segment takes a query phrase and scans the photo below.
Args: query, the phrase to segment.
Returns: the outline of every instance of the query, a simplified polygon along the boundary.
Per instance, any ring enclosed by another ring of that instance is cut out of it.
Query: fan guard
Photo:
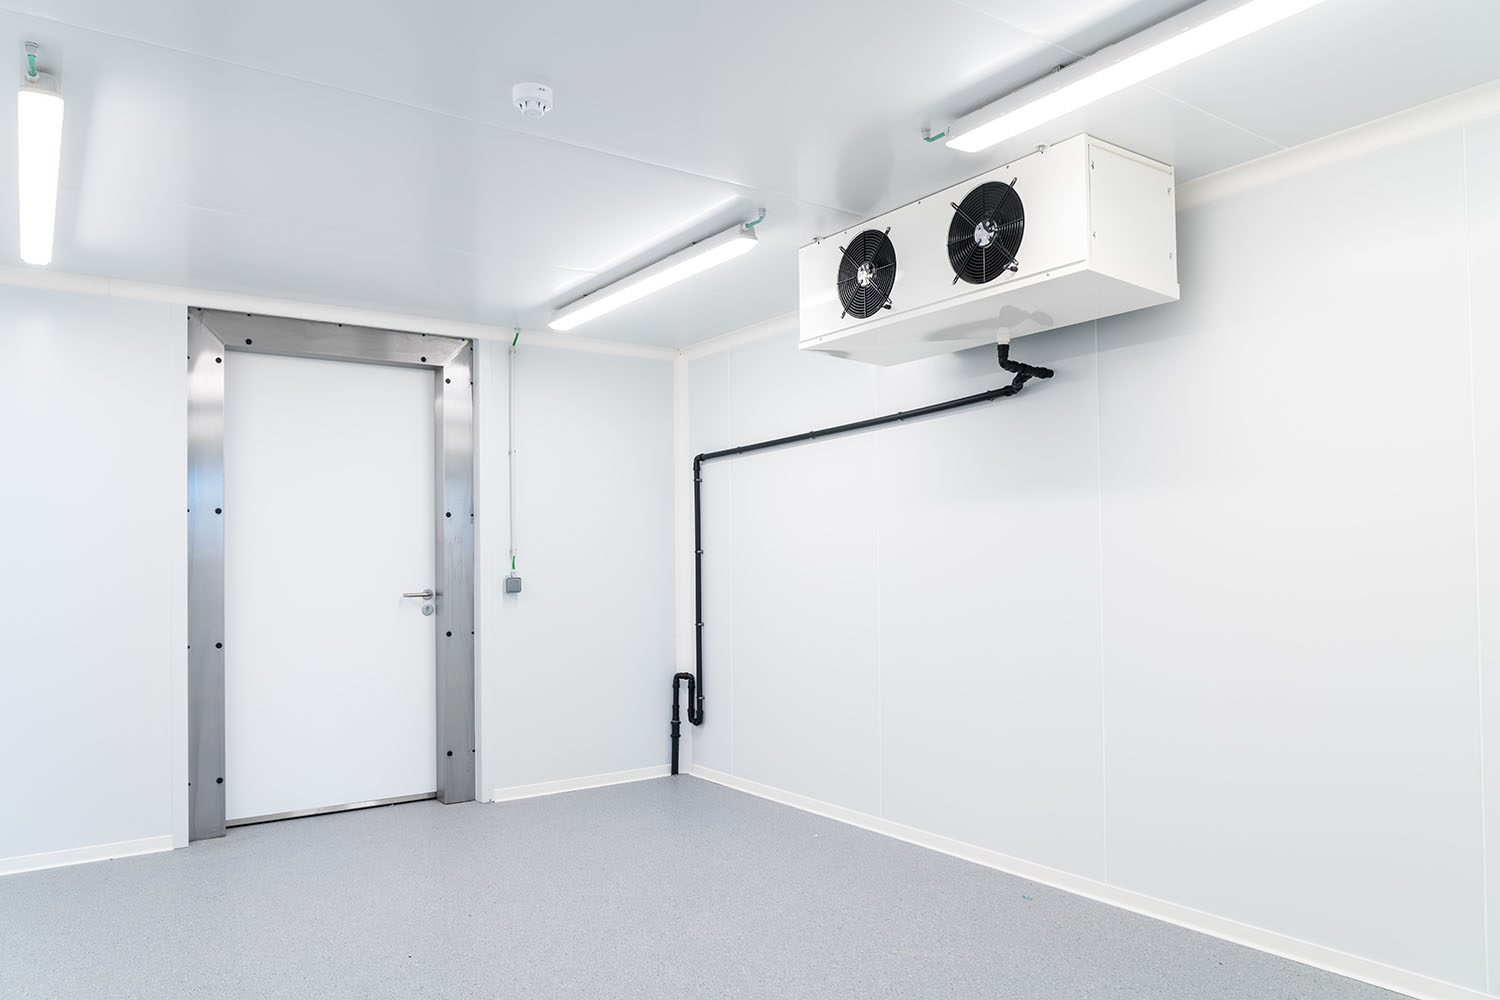
[[[954,283],[961,279],[972,284],[984,284],[996,278],[1006,270],[1017,270],[1016,257],[1023,239],[1025,220],[1023,203],[1012,182],[1008,184],[991,180],[969,191],[960,204],[953,204],[954,213],[949,227],[948,248],[950,263],[955,274]]]
[[[897,261],[894,246],[888,235],[889,231],[871,229],[860,232],[842,252],[837,281],[837,287],[844,314],[863,319],[873,315],[883,307],[890,308],[889,297],[895,281]]]

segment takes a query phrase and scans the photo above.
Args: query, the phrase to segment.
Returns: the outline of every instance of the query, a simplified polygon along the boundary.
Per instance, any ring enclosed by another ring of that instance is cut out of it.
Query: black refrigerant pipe
[[[679,694],[680,684],[685,681],[688,687],[688,721],[695,726],[702,726],[704,719],[703,648],[702,537],[701,500],[702,465],[706,462],[824,438],[945,412],[1016,395],[1031,378],[1048,379],[1054,376],[1053,370],[1010,360],[1008,343],[1001,342],[996,349],[1000,369],[1015,375],[1008,385],[976,394],[909,410],[774,439],[697,455],[693,460],[695,629],[695,673],[679,672],[674,675],[671,723],[671,775],[679,774],[680,711]]]

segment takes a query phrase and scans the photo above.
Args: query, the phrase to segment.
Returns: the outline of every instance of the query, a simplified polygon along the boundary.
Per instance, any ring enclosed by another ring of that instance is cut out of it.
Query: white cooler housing
[[[1176,265],[1174,178],[1172,167],[1081,134],[799,249],[801,348],[880,365],[896,364],[1096,319],[1179,299]],[[956,282],[946,241],[954,209],[974,187],[988,181],[1012,181],[1024,207],[1024,232],[1016,256],[1017,267],[982,285]],[[836,284],[844,245],[866,229],[887,230],[896,254],[896,276],[889,298],[891,306],[865,319],[844,315]]]

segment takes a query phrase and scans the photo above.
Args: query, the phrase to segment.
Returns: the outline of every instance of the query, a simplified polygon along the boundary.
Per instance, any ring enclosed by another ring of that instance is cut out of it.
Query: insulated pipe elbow
[[[674,717],[679,708],[678,695],[681,683],[685,681],[687,685],[688,713],[688,721],[695,725],[702,724],[694,717],[697,713],[696,683],[695,674],[688,672],[678,672],[673,679],[673,701]]]
[[[1012,361],[1009,356],[1009,342],[999,342],[997,346],[997,355],[999,366],[1003,370],[1018,376],[1014,383],[1019,385],[1032,378],[1050,379],[1055,374],[1053,370],[1043,367],[1030,365],[1020,362]]]
[[[671,721],[671,775],[679,774],[679,750],[681,730],[680,709],[680,684],[686,680],[688,691],[688,720],[695,725],[701,725],[702,717],[701,709],[695,710],[696,700],[696,687],[694,675],[688,672],[679,672],[673,676],[672,687],[673,695]]]

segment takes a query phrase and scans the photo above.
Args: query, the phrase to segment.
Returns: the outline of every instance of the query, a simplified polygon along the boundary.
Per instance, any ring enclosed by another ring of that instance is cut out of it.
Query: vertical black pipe
[[[694,621],[695,631],[695,673],[681,672],[674,675],[672,683],[673,693],[671,724],[671,775],[679,774],[679,749],[681,730],[680,707],[680,684],[685,681],[688,687],[688,720],[692,725],[702,726],[704,717],[703,708],[704,700],[702,683],[703,655],[702,540],[701,513],[701,477],[702,455],[694,457],[693,468],[694,523],[694,541],[695,563],[694,573],[695,595]]]
[[[703,611],[702,560],[703,554],[701,516],[701,482],[702,454],[694,458],[693,465],[695,580],[695,668],[696,698],[693,687],[689,688],[689,721],[695,726],[702,726],[704,719],[703,655]]]

